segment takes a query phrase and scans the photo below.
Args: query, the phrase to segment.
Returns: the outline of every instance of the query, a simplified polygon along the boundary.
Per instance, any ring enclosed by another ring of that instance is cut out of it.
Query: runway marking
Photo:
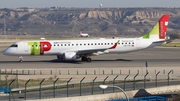
[[[61,68],[55,65],[51,65],[56,68]]]

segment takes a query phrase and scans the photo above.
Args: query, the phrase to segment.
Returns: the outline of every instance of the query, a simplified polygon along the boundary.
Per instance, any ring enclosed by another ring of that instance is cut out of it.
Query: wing
[[[113,46],[109,48],[108,46],[108,48],[104,48],[94,49],[87,49],[79,50],[78,49],[77,54],[89,54],[96,53],[100,51],[101,52],[103,52],[108,49],[115,49],[118,43],[119,43],[119,39]]]

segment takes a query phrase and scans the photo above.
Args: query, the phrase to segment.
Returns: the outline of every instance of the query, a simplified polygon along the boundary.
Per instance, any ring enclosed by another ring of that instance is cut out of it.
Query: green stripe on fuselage
[[[35,55],[35,53],[40,53],[40,42],[28,42],[28,45],[32,46],[31,47],[31,55]]]

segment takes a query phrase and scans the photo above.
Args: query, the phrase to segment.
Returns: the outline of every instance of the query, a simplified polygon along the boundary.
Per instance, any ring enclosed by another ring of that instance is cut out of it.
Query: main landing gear
[[[83,57],[80,59],[83,61],[91,62],[91,58]]]
[[[19,56],[19,60],[20,58],[19,62],[23,62],[23,57],[21,56]]]

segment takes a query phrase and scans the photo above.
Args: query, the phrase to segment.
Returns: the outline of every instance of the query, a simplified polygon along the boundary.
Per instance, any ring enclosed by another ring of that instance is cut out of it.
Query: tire
[[[83,61],[87,61],[87,58],[86,57],[82,57],[81,60]]]
[[[87,62],[91,62],[91,58],[87,58],[86,62],[87,60]]]

